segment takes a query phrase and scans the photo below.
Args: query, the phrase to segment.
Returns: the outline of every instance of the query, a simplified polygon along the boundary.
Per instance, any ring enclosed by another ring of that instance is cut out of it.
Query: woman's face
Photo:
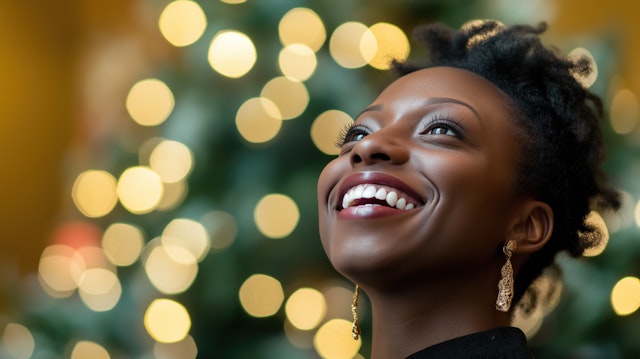
[[[326,166],[319,178],[318,191],[320,233],[323,246],[331,262],[338,271],[357,282],[386,281],[392,283],[417,276],[442,275],[441,270],[465,271],[505,261],[500,249],[505,238],[509,217],[520,199],[513,185],[520,148],[508,97],[487,80],[469,71],[447,67],[437,67],[417,71],[400,78],[385,89],[369,108],[365,109],[356,119],[353,127],[346,132],[340,155]]]

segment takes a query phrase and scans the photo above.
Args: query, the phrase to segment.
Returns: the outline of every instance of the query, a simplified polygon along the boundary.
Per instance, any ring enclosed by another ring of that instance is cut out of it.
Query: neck
[[[509,314],[494,310],[498,279],[486,273],[477,273],[456,279],[449,277],[444,280],[432,281],[415,286],[383,290],[367,288],[365,290],[371,303],[373,324],[371,359],[389,358],[404,358],[424,348],[454,338],[490,329],[509,325]]]

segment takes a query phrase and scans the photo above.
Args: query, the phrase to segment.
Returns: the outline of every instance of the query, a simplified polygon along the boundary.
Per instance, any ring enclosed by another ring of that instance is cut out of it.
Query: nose
[[[407,147],[400,141],[393,138],[392,134],[381,130],[368,135],[362,139],[352,148],[350,160],[353,167],[359,164],[366,165],[370,165],[378,163],[387,163],[397,165],[406,163],[409,159],[410,153]]]

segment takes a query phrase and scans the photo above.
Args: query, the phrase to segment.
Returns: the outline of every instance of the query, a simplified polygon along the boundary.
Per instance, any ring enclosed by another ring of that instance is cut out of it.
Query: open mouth
[[[389,187],[372,184],[360,184],[348,190],[342,198],[342,209],[358,206],[385,206],[402,210],[410,210],[421,205],[419,202],[397,190],[393,188]]]

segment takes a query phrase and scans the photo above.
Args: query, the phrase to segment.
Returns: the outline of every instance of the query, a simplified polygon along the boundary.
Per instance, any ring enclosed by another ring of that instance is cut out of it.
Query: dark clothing
[[[409,356],[407,359],[435,359],[439,358],[456,359],[494,359],[498,358],[505,359],[532,359],[533,355],[527,346],[527,341],[525,335],[520,329],[513,327],[503,327],[468,335],[443,342],[426,348]]]

